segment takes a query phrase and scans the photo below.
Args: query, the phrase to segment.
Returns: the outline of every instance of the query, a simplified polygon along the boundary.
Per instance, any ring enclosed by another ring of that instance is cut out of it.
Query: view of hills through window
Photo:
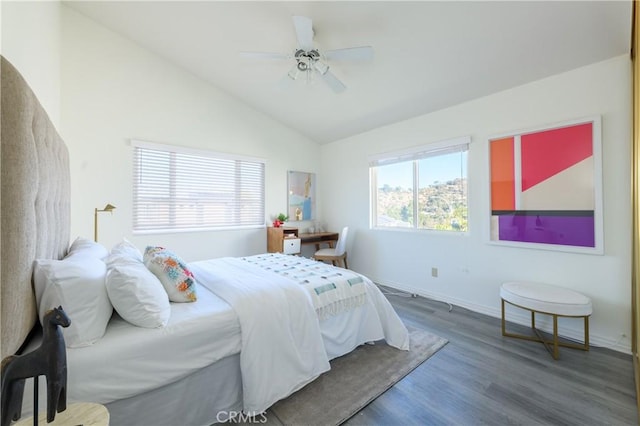
[[[462,232],[467,231],[467,151],[451,153],[376,167],[376,215],[378,227],[400,227]],[[413,187],[417,184],[417,190]]]

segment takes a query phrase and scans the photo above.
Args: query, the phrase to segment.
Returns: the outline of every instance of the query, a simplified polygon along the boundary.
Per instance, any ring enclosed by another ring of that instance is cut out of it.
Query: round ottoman
[[[589,317],[592,313],[592,304],[589,298],[575,291],[554,285],[530,282],[506,282],[501,285],[500,293],[502,312],[502,336],[511,337],[542,342],[556,360],[559,356],[559,346],[581,349],[587,351],[589,350],[589,338],[588,323]],[[531,311],[531,327],[537,336],[529,336],[506,332],[505,302],[523,309]],[[558,317],[565,317],[584,318],[584,345],[562,342],[558,338]],[[535,326],[535,313],[551,315],[553,319],[553,340],[546,340]]]

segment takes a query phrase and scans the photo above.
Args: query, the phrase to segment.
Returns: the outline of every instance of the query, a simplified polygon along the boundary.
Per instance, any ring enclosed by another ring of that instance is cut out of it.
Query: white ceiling
[[[480,2],[450,1],[441,2],[351,1],[287,2],[158,1],[122,2],[72,1],[65,4],[173,62],[318,143],[328,143],[384,125],[420,115],[565,71],[627,53],[630,49],[632,1],[599,1]],[[331,70],[348,88],[345,92],[336,95],[321,79],[308,84],[300,80],[284,89],[279,85],[294,62],[290,60],[263,60],[240,58],[239,51],[292,52],[297,46],[291,15],[309,16],[313,21],[316,47],[321,50],[367,45],[374,47],[374,59],[369,62],[330,62]]]

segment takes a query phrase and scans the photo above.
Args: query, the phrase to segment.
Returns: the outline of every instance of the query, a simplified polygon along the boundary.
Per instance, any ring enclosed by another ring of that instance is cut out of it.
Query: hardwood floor
[[[500,319],[491,317],[454,306],[451,313],[447,304],[419,297],[413,299],[388,294],[389,299],[406,325],[424,329],[448,339],[449,343],[432,357],[345,423],[349,425],[638,425],[631,356],[603,348],[591,347],[589,352],[561,347],[560,360],[554,361],[541,343],[502,337]],[[509,330],[527,333],[526,327],[509,324]]]

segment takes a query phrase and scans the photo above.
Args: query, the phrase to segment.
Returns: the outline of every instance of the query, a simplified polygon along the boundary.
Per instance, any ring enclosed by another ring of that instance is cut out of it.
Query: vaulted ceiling
[[[630,49],[632,1],[476,1],[410,2],[388,1],[249,2],[243,1],[154,1],[127,2],[72,1],[65,4],[185,69],[319,143],[328,143],[381,126],[417,116],[559,73],[628,53]],[[285,84],[287,72],[296,64],[294,59],[261,59],[240,57],[243,51],[284,53],[292,55],[297,45],[292,15],[312,18],[315,46],[319,51],[365,45],[374,47],[374,58],[367,61],[327,61],[331,72],[347,86],[344,92],[336,93],[316,74],[312,80],[299,79]]]

